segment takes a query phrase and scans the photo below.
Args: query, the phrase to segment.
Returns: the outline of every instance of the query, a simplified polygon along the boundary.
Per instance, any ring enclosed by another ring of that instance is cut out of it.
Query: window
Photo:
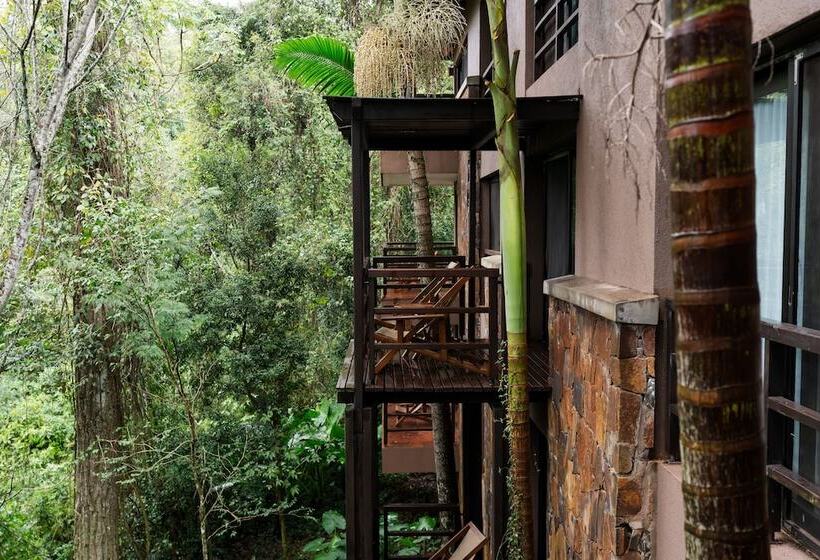
[[[482,96],[490,97],[490,89],[484,85],[493,78],[492,44],[489,26],[489,18],[486,3],[482,1],[480,4],[480,55]]]
[[[800,105],[799,129],[800,133],[798,185],[799,201],[796,292],[797,296],[796,321],[798,325],[813,329],[820,330],[820,54],[807,59],[798,65],[798,74]],[[794,427],[792,470],[815,484],[820,484],[820,435],[818,431],[797,421]],[[795,389],[794,401],[815,411],[820,411],[820,355],[798,350],[796,354]],[[820,511],[800,496],[793,496],[789,519],[820,543]]]
[[[572,154],[566,153],[548,159],[545,165],[546,189],[545,230],[545,252],[546,278],[552,278],[574,273],[574,201],[575,181],[574,172],[575,162]]]
[[[534,79],[538,78],[570,49],[578,42],[578,10],[579,0],[533,0],[533,45],[534,55],[533,59]]]
[[[481,186],[481,238],[482,254],[497,254],[500,250],[500,186],[498,172],[494,175],[482,181]]]
[[[454,93],[458,94],[462,86],[467,79],[468,71],[467,39],[465,36],[465,41],[457,58],[453,68],[454,84]]]
[[[787,117],[787,75],[781,70],[756,88],[754,115],[757,125],[755,129],[755,151],[757,180],[756,197],[756,220],[759,233],[757,238],[758,274],[761,297],[761,318],[778,321],[782,320],[783,265],[785,222],[785,196]]]
[[[820,437],[816,415],[820,408],[820,355],[800,348],[808,345],[778,339],[765,324],[770,323],[820,342],[820,49],[819,45],[804,50],[773,69],[767,67],[756,85],[755,106],[755,131],[757,184],[758,272],[761,297],[761,314],[767,339],[769,396],[780,398],[781,406],[769,409],[768,450],[770,467],[777,471],[770,481],[772,490],[773,526],[782,529],[816,552],[820,552],[820,510],[810,502],[820,483]]]

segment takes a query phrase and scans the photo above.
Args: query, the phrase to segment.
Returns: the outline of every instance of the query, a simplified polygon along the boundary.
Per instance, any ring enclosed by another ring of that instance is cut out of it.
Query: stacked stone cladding
[[[549,488],[550,560],[623,558],[633,560],[650,559],[654,496],[656,483],[655,470],[650,455],[654,444],[655,326],[615,323],[570,303],[550,297],[548,321],[553,392],[549,407],[550,484]]]

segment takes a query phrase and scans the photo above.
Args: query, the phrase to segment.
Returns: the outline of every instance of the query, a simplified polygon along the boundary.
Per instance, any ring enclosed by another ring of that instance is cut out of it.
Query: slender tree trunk
[[[759,301],[756,273],[754,146],[752,99],[751,17],[747,0],[667,0],[666,58],[667,62],[666,99],[671,175],[672,243],[677,321],[678,387],[685,510],[686,552],[689,559],[755,560],[769,558],[761,378],[760,374]]]
[[[431,403],[431,414],[433,429],[434,456],[437,482],[437,495],[439,503],[454,503],[459,499],[455,473],[454,431],[450,406],[444,403]],[[433,255],[433,241],[431,211],[429,200],[429,183],[427,177],[425,157],[423,151],[408,151],[408,167],[411,181],[414,221],[417,234],[417,253],[422,256]],[[450,516],[442,516],[442,521],[451,524]]]
[[[289,556],[288,537],[287,533],[286,516],[284,511],[280,510],[278,514],[280,536],[282,556],[286,560]]]
[[[454,446],[454,431],[450,404],[434,402],[431,406],[431,416],[433,429],[434,457],[436,472],[436,483],[438,501],[443,504],[458,503],[458,491],[456,481]],[[445,528],[452,528],[454,519],[451,513],[441,515],[441,520]]]
[[[523,560],[534,560],[531,469],[531,450],[527,358],[526,301],[526,246],[523,201],[523,188],[520,159],[515,84],[518,55],[516,50],[511,63],[509,55],[505,0],[487,0],[489,23],[491,31],[494,72],[490,86],[493,102],[497,135],[496,144],[499,157],[501,244],[507,337],[508,391],[507,403],[510,446],[510,471],[514,519],[518,526],[520,551]]]
[[[89,333],[81,345],[75,363],[75,497],[74,558],[78,560],[115,560],[119,557],[118,534],[119,508],[119,492],[116,477],[111,476],[108,462],[116,453],[118,430],[122,426],[121,383],[118,365],[112,358],[112,344],[116,337],[106,318],[105,311],[85,302],[81,293],[77,291],[74,297],[75,323],[86,328]]]
[[[401,201],[401,186],[392,186],[387,188],[387,193],[389,201],[389,217],[387,221],[387,242],[403,241],[397,238],[397,233],[400,231],[402,223]]]
[[[4,267],[3,282],[0,292],[0,312],[4,308],[10,297],[15,286],[30,233],[38,199],[42,190],[43,178],[43,158],[33,156],[30,163],[27,184],[20,216],[19,224],[10,248],[8,257]]]
[[[20,74],[21,84],[19,88],[18,103],[30,129],[27,133],[31,155],[27,184],[17,229],[4,266],[2,284],[0,288],[0,313],[5,309],[16,284],[30,232],[37,203],[42,189],[44,172],[47,156],[58,130],[62,124],[70,95],[81,79],[98,30],[97,17],[98,0],[88,0],[76,22],[61,63],[55,73],[54,81],[42,101],[38,96],[40,92],[30,90],[28,83],[29,75],[26,62],[32,53],[25,49],[20,54]],[[43,110],[38,114],[33,113],[42,102]],[[35,48],[30,42],[26,49]],[[39,25],[35,18],[31,25]]]
[[[202,472],[201,456],[198,439],[198,424],[193,407],[193,403],[184,389],[179,372],[175,368],[177,380],[179,384],[178,391],[183,403],[189,427],[189,458],[191,465],[193,480],[197,497],[197,510],[202,560],[209,560],[209,538],[207,522],[207,499],[204,478]]]
[[[432,224],[429,197],[429,185],[427,177],[425,157],[422,151],[408,151],[408,166],[411,182],[415,229],[417,234],[417,251],[419,255],[427,256],[433,254],[433,243]]]

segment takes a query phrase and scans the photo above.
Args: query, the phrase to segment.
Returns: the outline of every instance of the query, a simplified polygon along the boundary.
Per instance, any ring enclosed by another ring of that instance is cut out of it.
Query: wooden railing
[[[411,256],[417,254],[417,243],[413,242],[389,242],[382,246],[382,250],[383,256],[393,256],[400,255]],[[434,242],[433,247],[433,251],[439,255],[456,255],[457,251],[457,247],[451,242]]]
[[[454,257],[377,257],[373,259],[374,268],[367,269],[366,330],[364,355],[366,359],[368,375],[376,371],[377,362],[386,353],[414,353],[438,359],[458,367],[460,363],[456,355],[465,351],[485,356],[486,372],[495,379],[498,347],[498,269],[460,266],[463,260],[456,261],[458,266],[441,268],[454,261]],[[444,291],[457,285],[458,297],[445,302],[432,305],[407,302],[400,305],[382,305],[385,289],[416,287],[423,292],[434,284]],[[386,322],[397,324],[401,321],[410,326],[425,320],[429,323],[439,318],[438,329],[446,323],[448,332],[438,330],[433,337],[421,338],[417,336],[403,337],[399,328],[399,339],[390,341],[376,339],[379,326]],[[473,327],[479,315],[487,315],[488,335],[487,339],[476,339]],[[489,294],[487,305],[471,305],[467,294],[477,293],[479,286]],[[449,322],[450,317],[458,317],[457,321]]]
[[[763,375],[767,390],[766,394],[768,414],[767,439],[770,517],[773,532],[785,527],[799,538],[804,529],[789,521],[790,497],[796,495],[815,507],[820,507],[820,486],[798,474],[792,466],[795,423],[816,432],[820,430],[820,413],[795,401],[796,350],[820,355],[820,331],[791,324],[766,322],[760,323],[763,340]],[[804,544],[810,545],[816,541],[806,534]]]
[[[425,403],[386,403],[383,407],[383,419],[382,424],[383,432],[383,446],[390,446],[390,434],[406,432],[432,432],[432,419],[429,405]],[[402,411],[400,407],[405,407]]]
[[[382,532],[384,539],[382,550],[383,560],[427,560],[432,553],[416,555],[390,555],[390,540],[398,538],[431,537],[437,537],[441,539],[449,539],[458,531],[455,517],[459,517],[460,508],[459,504],[412,503],[402,504],[387,504],[382,507]],[[394,530],[390,528],[389,516],[392,512],[408,518],[415,517],[421,514],[432,514],[440,518],[445,514],[449,514],[450,520],[450,529],[417,530],[407,529]]]
[[[398,268],[419,270],[422,265],[426,268],[445,268],[452,263],[463,268],[465,264],[465,257],[461,255],[448,255],[420,256],[409,254],[405,255],[389,255],[372,258],[373,267],[378,268]],[[382,296],[389,289],[421,289],[427,286],[426,282],[417,281],[421,274],[417,278],[412,276],[404,277],[398,282],[380,282],[377,288]]]

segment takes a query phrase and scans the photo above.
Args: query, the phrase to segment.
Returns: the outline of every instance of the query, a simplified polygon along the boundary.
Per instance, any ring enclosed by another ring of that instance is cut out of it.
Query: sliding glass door
[[[820,331],[820,54],[800,60],[796,65],[797,81],[799,89],[798,134],[799,141],[798,186],[799,214],[798,223],[796,301],[796,324]],[[815,430],[796,421],[794,431],[792,468],[801,476],[816,485],[820,484],[820,434]],[[820,355],[798,350],[796,357],[795,402],[815,411],[820,410]],[[795,495],[793,499],[791,514],[792,521],[811,538],[820,542],[820,510],[805,500]]]

